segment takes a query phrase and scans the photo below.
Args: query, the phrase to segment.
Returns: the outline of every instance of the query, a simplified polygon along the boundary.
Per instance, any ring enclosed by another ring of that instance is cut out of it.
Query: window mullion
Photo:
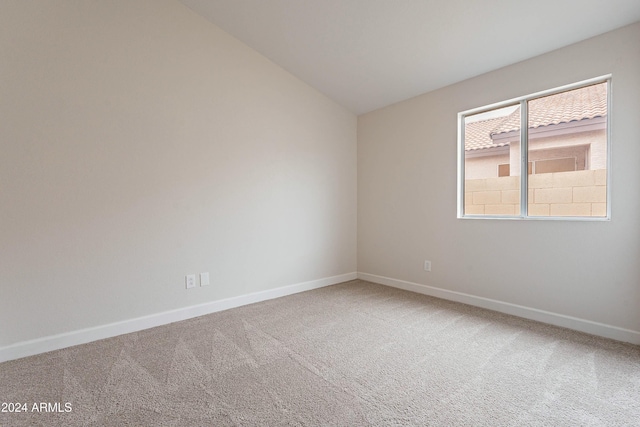
[[[528,104],[526,100],[520,100],[520,157],[521,161],[520,174],[520,216],[524,218],[528,217]]]
[[[458,134],[458,199],[457,210],[459,218],[466,215],[465,208],[465,142],[465,116],[459,113],[458,120],[458,127],[459,125]]]

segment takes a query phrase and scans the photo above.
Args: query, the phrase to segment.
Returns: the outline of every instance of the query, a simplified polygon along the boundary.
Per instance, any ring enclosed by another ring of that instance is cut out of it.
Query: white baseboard
[[[146,329],[192,318],[241,306],[328,286],[357,279],[357,272],[344,274],[310,281],[273,289],[187,307],[108,324],[17,343],[0,348],[0,362],[16,359],[86,343]]]
[[[361,272],[357,273],[358,278],[367,281],[444,299],[458,302],[545,323],[629,343],[640,345],[640,332],[578,318],[496,300],[411,282],[410,282]]]

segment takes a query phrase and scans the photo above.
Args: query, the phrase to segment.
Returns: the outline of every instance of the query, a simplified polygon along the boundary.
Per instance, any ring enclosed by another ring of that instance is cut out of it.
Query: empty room
[[[435,1],[429,0],[0,0],[0,426],[392,426],[628,426],[640,424],[640,166],[640,3],[636,0]]]

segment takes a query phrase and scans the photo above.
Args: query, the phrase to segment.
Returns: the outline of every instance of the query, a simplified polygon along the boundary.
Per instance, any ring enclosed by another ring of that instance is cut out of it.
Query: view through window
[[[546,217],[607,218],[607,195],[608,135],[607,129],[609,80],[602,80],[591,84],[519,99],[498,107],[460,115],[461,149],[461,195],[459,217]],[[523,165],[527,165],[526,179],[521,179]],[[523,123],[527,124],[523,135]]]

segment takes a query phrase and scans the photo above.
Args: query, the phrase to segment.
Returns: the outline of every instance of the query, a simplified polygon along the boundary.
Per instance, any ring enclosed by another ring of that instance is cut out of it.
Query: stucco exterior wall
[[[507,153],[499,155],[483,156],[469,158],[465,160],[465,178],[470,179],[476,179],[498,177],[498,165],[505,164],[510,162],[508,151]]]
[[[577,157],[577,170],[592,169],[606,169],[607,164],[606,129],[536,138],[530,138],[529,145],[529,160],[533,161],[545,159],[555,159],[565,157]],[[465,159],[465,179],[477,179],[498,177],[498,165],[510,163],[511,176],[520,176],[520,152],[519,141],[511,141],[509,148],[509,153],[496,155],[479,155],[475,153]],[[588,147],[585,160],[585,151],[583,147]],[[502,147],[497,150],[505,151]]]

